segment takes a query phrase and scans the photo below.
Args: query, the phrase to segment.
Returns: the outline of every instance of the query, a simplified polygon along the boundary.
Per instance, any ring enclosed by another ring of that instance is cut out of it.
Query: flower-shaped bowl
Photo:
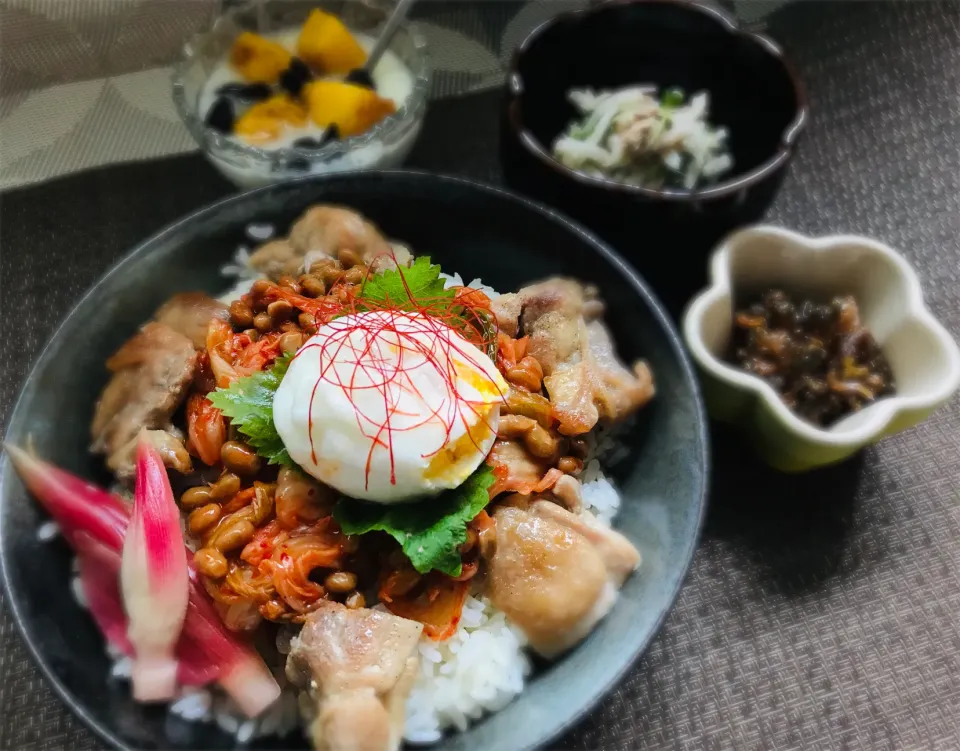
[[[890,247],[863,237],[844,235],[810,238],[777,227],[759,226],[732,234],[714,252],[710,266],[711,284],[691,302],[683,318],[683,336],[699,369],[708,411],[715,420],[733,425],[744,433],[764,460],[782,471],[804,471],[842,461],[867,445],[918,424],[950,398],[960,385],[960,350],[946,329],[934,318],[924,304],[920,282],[908,263]],[[883,398],[823,429],[792,413],[769,383],[725,361],[732,333],[734,311],[743,300],[771,288],[779,288],[800,297],[821,301],[848,294],[855,296],[863,322],[879,343],[892,368],[897,388],[895,395]]]

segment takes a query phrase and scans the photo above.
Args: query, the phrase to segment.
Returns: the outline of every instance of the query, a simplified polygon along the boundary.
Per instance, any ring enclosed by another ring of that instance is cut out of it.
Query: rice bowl
[[[423,636],[419,645],[420,671],[407,700],[404,740],[412,744],[434,745],[448,729],[462,731],[485,714],[498,711],[522,691],[531,667],[525,636],[485,596],[467,596],[462,619],[455,634],[441,643]],[[234,735],[239,744],[270,735],[286,736],[297,730],[297,692],[286,689],[277,704],[257,719],[249,719],[221,692],[183,686],[179,695],[169,706],[169,713],[189,722],[216,723],[221,729]],[[590,453],[585,461],[582,490],[584,510],[592,512],[602,524],[611,525],[620,506],[620,496],[612,482],[603,475],[601,459],[616,461],[623,458],[623,446],[617,444],[615,432],[598,430],[598,434],[590,436]],[[237,247],[232,262],[220,268],[229,289],[217,298],[227,305],[247,294],[256,280],[261,278],[250,262],[250,249],[243,243]],[[114,660],[110,678],[124,682],[130,679],[131,659],[107,645],[108,655]],[[477,278],[465,285],[459,274],[441,274],[447,288],[467,287],[484,292],[491,300],[501,296]],[[266,242],[275,235],[271,225],[247,225],[246,236],[254,241]],[[38,539],[46,543],[56,538],[58,529],[55,521],[46,521],[37,531]],[[287,655],[296,632],[282,631],[277,636],[277,653]],[[89,606],[75,571],[70,585],[78,604],[86,610]],[[195,549],[197,543],[186,536],[188,546]],[[114,490],[124,494],[123,485]]]
[[[38,447],[42,452],[44,443],[40,443],[39,445],[38,443]],[[246,730],[243,732],[247,733],[251,732],[249,728],[251,727],[248,725]],[[485,723],[483,728],[485,728],[489,727],[489,723]],[[467,620],[468,624],[470,621],[469,617],[468,616]],[[189,702],[185,702],[186,705],[189,706]],[[59,543],[56,543],[57,546],[59,546]],[[473,608],[467,608],[469,610]],[[283,226],[282,223],[281,226]]]

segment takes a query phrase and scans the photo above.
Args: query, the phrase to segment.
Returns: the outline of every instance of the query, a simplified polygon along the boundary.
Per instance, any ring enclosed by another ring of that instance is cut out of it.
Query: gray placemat
[[[555,745],[561,749],[960,749],[960,404],[955,400],[927,423],[864,452],[856,461],[813,475],[791,478],[761,469],[724,435],[715,440],[715,479],[707,527],[685,588],[662,631],[626,680],[583,725]],[[788,47],[810,89],[814,121],[770,219],[812,233],[847,231],[872,235],[902,250],[919,271],[930,307],[956,337],[960,328],[960,4],[926,2],[800,3],[774,16],[770,31]],[[0,420],[5,420],[28,365],[74,299],[131,245],[172,219],[230,190],[197,156],[95,172],[0,196],[0,337],[6,348],[0,363]],[[4,610],[0,621],[0,749],[86,749],[100,746],[43,683]],[[496,94],[436,103],[411,162],[416,166],[496,180]]]
[[[253,0],[0,0],[0,190],[27,185],[86,169],[127,161],[157,158],[196,150],[196,143],[180,119],[170,95],[173,64],[180,59],[183,42],[210,24],[222,5],[242,5]],[[433,75],[429,96],[433,100],[500,87],[512,52],[528,33],[554,14],[587,6],[588,0],[421,0],[410,12],[427,43]],[[751,24],[789,0],[702,0],[723,3]],[[394,0],[364,0],[375,5]]]

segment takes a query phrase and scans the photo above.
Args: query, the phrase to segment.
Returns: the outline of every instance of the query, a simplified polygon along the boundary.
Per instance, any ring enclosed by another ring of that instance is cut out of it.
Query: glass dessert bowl
[[[222,13],[209,30],[196,35],[185,45],[184,56],[174,73],[173,96],[179,115],[211,163],[238,187],[252,187],[315,174],[399,166],[412,148],[422,124],[430,78],[425,41],[413,25],[401,24],[371,75],[373,87],[345,80],[351,71],[361,68],[387,15],[387,7],[354,0],[333,3],[287,0],[244,7]]]

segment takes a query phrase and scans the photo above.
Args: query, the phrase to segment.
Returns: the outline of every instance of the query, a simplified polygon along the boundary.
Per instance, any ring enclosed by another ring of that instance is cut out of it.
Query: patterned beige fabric
[[[192,33],[208,24],[220,6],[220,0],[0,0],[0,95],[78,81],[118,75],[168,64],[175,60],[184,41]]]
[[[0,0],[0,189],[31,183],[83,169],[120,161],[154,158],[195,149],[195,144],[179,120],[170,97],[170,66],[178,57],[183,43],[190,35],[206,26],[220,9],[222,0]],[[490,25],[491,6],[482,2],[438,1],[420,4],[421,27],[427,37],[435,75],[433,97],[458,95],[499,85],[512,50],[530,30],[555,13],[585,5],[588,0],[535,0],[503,6],[503,22]],[[785,0],[741,0],[743,19],[752,22]]]

